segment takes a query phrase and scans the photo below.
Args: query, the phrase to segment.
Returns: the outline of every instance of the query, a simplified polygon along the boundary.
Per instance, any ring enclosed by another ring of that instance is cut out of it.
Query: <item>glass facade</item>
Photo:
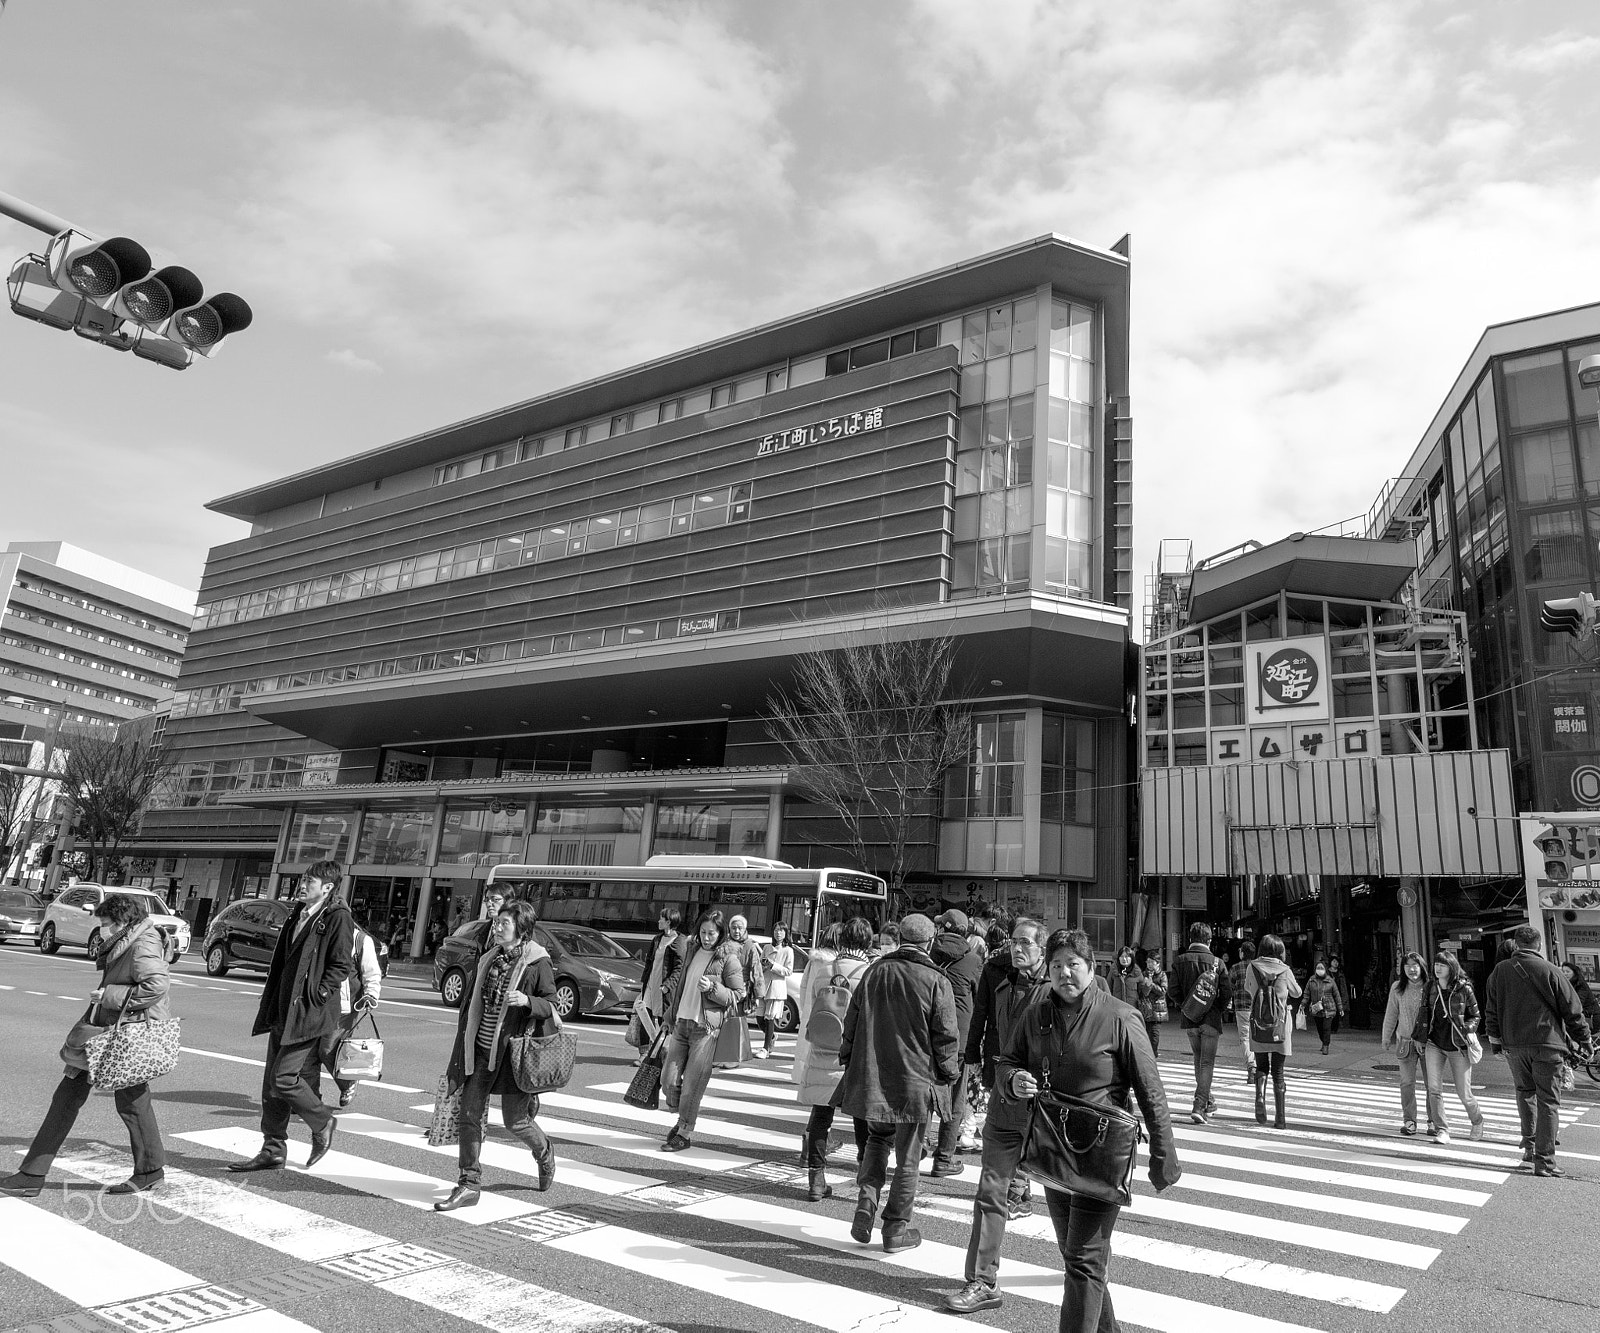
[[[490,803],[449,803],[446,808],[441,831],[438,861],[442,864],[471,864],[488,866],[519,862],[524,854],[526,806],[522,804],[497,802]]]
[[[643,804],[595,804],[591,802],[548,800],[540,801],[536,809],[534,831],[528,846],[528,863],[556,865],[639,865],[645,812]]]
[[[652,845],[652,852],[663,854],[729,855],[765,856],[770,812],[768,802],[730,801],[711,802],[662,800],[657,807],[655,836]]]
[[[362,817],[356,862],[360,864],[418,866],[427,864],[434,824],[434,810],[430,807],[396,809],[370,809]]]

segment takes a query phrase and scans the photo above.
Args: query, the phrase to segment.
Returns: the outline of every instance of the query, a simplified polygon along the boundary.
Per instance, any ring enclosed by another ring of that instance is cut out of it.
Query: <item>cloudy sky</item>
[[[1198,555],[1359,514],[1404,463],[1485,324],[1600,299],[1600,153],[1594,129],[1600,50],[1581,5],[1410,0],[1291,5],[1250,0],[803,0],[796,4],[521,0],[207,0],[202,4],[11,0],[0,17],[0,187],[89,228],[139,236],[255,305],[257,325],[211,361],[178,375],[0,313],[0,540],[64,538],[192,588],[208,548],[245,530],[201,508],[206,499],[1048,231],[1103,246],[1133,234],[1137,567],[1141,580],[1162,537],[1193,537]],[[8,262],[45,238],[0,218],[0,253]]]

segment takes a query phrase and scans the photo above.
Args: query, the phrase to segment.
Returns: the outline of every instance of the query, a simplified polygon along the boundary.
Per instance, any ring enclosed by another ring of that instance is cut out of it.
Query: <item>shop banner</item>
[[[1252,642],[1246,648],[1251,684],[1251,722],[1263,724],[1316,721],[1328,719],[1331,715],[1326,641],[1320,636]]]

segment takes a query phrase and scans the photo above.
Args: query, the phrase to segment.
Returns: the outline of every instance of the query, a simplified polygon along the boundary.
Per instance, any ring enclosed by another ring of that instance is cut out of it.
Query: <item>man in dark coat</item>
[[[316,1090],[322,1040],[341,1028],[341,985],[353,972],[354,921],[347,906],[337,895],[343,868],[335,860],[318,861],[303,875],[296,902],[279,935],[252,1033],[269,1035],[262,1089],[262,1148],[254,1158],[228,1167],[235,1173],[280,1168],[286,1164],[290,1115],[298,1114],[312,1132],[308,1169],[328,1152],[337,1121]]]
[[[960,1073],[956,1012],[951,983],[927,954],[935,935],[934,923],[923,914],[910,914],[900,922],[900,945],[864,971],[847,1010],[839,1059],[845,1073],[830,1103],[868,1124],[868,1137],[858,1171],[859,1196],[850,1234],[859,1243],[870,1243],[892,1146],[898,1159],[882,1220],[882,1239],[885,1252],[894,1253],[920,1245],[920,1231],[910,1226],[924,1137],[932,1115],[950,1116],[950,1088]]]
[[[960,1049],[965,1050],[971,1023],[976,990],[984,969],[984,962],[967,937],[969,926],[968,918],[961,910],[950,909],[940,915],[935,922],[937,933],[930,949],[930,957],[951,983],[955,1006]],[[963,1168],[954,1161],[957,1138],[967,1107],[967,1084],[964,1067],[952,1087],[950,1116],[941,1119],[930,1175],[936,1176],[958,1175]]]
[[[1200,921],[1190,927],[1190,947],[1174,961],[1170,974],[1170,1001],[1180,1012],[1180,1027],[1188,1038],[1193,1057],[1195,1087],[1190,1118],[1195,1124],[1205,1124],[1217,1108],[1211,1089],[1220,1037],[1232,1005],[1232,993],[1225,963],[1211,952],[1212,927]],[[1201,978],[1209,975],[1214,989],[1211,1004],[1197,1017],[1192,1016],[1186,1004]]]
[[[1523,1152],[1523,1170],[1531,1165],[1536,1177],[1558,1177],[1564,1175],[1554,1158],[1560,1103],[1559,1073],[1569,1043],[1582,1049],[1592,1039],[1576,991],[1562,970],[1551,965],[1541,954],[1542,936],[1536,928],[1524,924],[1511,933],[1517,951],[1495,965],[1487,984],[1484,1016],[1491,1052],[1503,1051],[1514,1080]]]

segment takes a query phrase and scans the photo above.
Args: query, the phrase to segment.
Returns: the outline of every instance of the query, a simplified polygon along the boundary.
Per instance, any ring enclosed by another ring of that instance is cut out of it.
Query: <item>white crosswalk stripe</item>
[[[777,1058],[715,1073],[689,1151],[658,1151],[674,1116],[626,1106],[623,1083],[602,1082],[544,1096],[540,1121],[559,1149],[555,1190],[538,1195],[533,1156],[496,1126],[483,1147],[485,1173],[518,1186],[485,1189],[476,1207],[438,1215],[432,1208],[454,1185],[457,1149],[428,1146],[422,1132],[431,1104],[389,1115],[343,1112],[336,1146],[313,1171],[317,1188],[262,1190],[196,1165],[253,1155],[260,1137],[248,1123],[178,1132],[158,1206],[216,1239],[191,1251],[141,1247],[31,1201],[0,1199],[0,1277],[8,1272],[125,1329],[217,1328],[228,1333],[313,1333],[321,1306],[284,1295],[323,1283],[360,1284],[385,1301],[506,1333],[604,1333],[672,1327],[686,1291],[695,1294],[691,1322],[736,1328],[757,1309],[799,1328],[947,1333],[956,1325],[936,1307],[963,1274],[978,1157],[965,1157],[962,1174],[923,1181],[916,1207],[924,1243],[893,1256],[850,1239],[853,1154],[841,1148],[829,1168],[837,1200],[818,1206],[802,1203],[795,1160],[803,1120],[782,1048]],[[1162,1060],[1185,1176],[1159,1197],[1140,1177],[1112,1239],[1111,1293],[1124,1326],[1185,1333],[1311,1333],[1335,1323],[1335,1307],[1386,1316],[1505,1183],[1519,1159],[1514,1106],[1504,1097],[1481,1097],[1491,1138],[1443,1145],[1398,1136],[1398,1094],[1383,1082],[1327,1074],[1291,1080],[1288,1130],[1258,1128],[1251,1088],[1218,1072],[1219,1116],[1203,1126],[1185,1122],[1194,1082],[1185,1062]],[[1042,1211],[1009,1223],[999,1277],[1007,1303],[991,1320],[998,1327],[1033,1327],[1062,1297],[1054,1228]],[[576,1289],[625,1308],[607,1308],[505,1270],[529,1244],[548,1248],[567,1272],[590,1273]],[[98,1185],[124,1179],[132,1165],[125,1150],[73,1142],[57,1169]],[[195,1274],[226,1243],[268,1256],[261,1281],[227,1282]],[[329,1201],[349,1192],[395,1210],[393,1225],[354,1225]],[[307,1173],[291,1166],[279,1184]]]

